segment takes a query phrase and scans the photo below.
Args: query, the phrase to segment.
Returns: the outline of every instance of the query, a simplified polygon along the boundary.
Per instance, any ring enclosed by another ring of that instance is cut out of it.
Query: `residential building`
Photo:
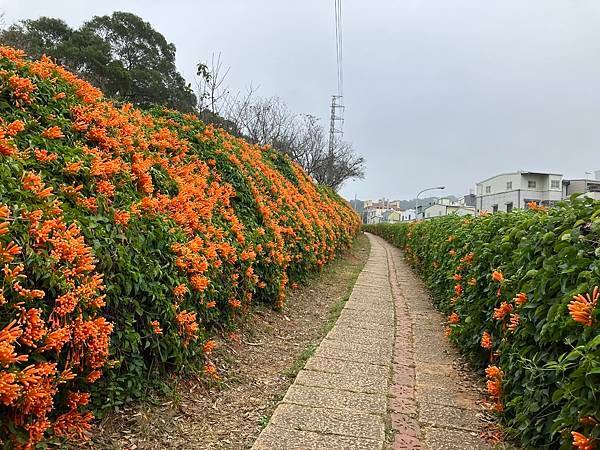
[[[509,212],[517,208],[525,209],[530,201],[546,206],[551,206],[562,199],[562,174],[524,171],[516,171],[518,172],[500,174],[477,183],[477,194],[476,208],[477,212],[495,212],[502,211]]]
[[[396,223],[400,222],[400,218],[401,212],[396,210],[388,210],[383,213],[382,217],[382,221],[388,223]]]
[[[389,222],[394,223],[400,221],[400,200],[391,201],[383,198],[377,201],[365,200],[363,203],[364,210],[363,215],[363,222],[367,224],[374,224],[384,222]]]
[[[469,215],[474,216],[476,213],[474,207],[467,206],[461,203],[452,201],[446,198],[438,199],[438,202],[424,209],[424,219],[426,220],[438,217],[450,215],[454,214],[464,216]]]
[[[416,220],[416,210],[414,209],[406,209],[408,210],[401,211],[400,214],[400,221],[403,222],[411,221]]]
[[[592,198],[596,200],[600,200],[600,182],[599,178],[600,173],[597,172],[596,180],[580,179],[564,180],[562,184],[563,192],[563,198],[567,199],[574,194],[581,194],[584,196]]]

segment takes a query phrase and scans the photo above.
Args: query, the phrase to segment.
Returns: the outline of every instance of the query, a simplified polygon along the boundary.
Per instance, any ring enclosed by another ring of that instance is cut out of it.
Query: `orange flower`
[[[79,162],[68,163],[65,168],[65,172],[71,175],[73,175],[77,174],[80,170],[83,164],[80,160]]]
[[[463,292],[463,288],[462,285],[458,284],[456,286],[455,284],[454,290],[457,297],[461,296]]]
[[[498,282],[502,283],[504,281],[504,277],[502,272],[498,270],[494,270],[492,274],[492,280]]]
[[[209,354],[215,349],[217,345],[215,341],[213,340],[209,340],[204,344],[203,349],[204,353]]]
[[[460,321],[460,316],[455,312],[453,312],[448,318],[448,323],[453,324],[458,324]]]
[[[151,322],[150,321],[150,325],[153,329],[153,333],[158,335],[162,335],[163,333],[163,331],[158,320],[155,320]]]
[[[0,372],[0,402],[7,406],[12,405],[20,396],[22,391],[22,387],[18,383],[14,374],[4,371]]]
[[[460,260],[461,263],[470,264],[472,263],[475,255],[473,252],[470,252],[462,258]]]
[[[504,375],[502,370],[496,366],[489,366],[485,369],[486,377],[490,378],[494,378],[501,379]]]
[[[454,274],[453,277],[454,280],[457,281],[461,281],[462,279],[462,275],[458,274]]]
[[[544,212],[548,210],[548,208],[544,206],[540,205],[538,205],[538,203],[534,201],[532,201],[527,203],[528,208],[534,211],[540,212]]]
[[[495,399],[499,398],[501,395],[501,381],[496,379],[492,380],[488,380],[486,384],[488,393]]]
[[[502,302],[500,306],[500,307],[494,309],[493,318],[499,320],[504,320],[505,316],[513,311],[513,305],[506,302]]]
[[[176,298],[182,298],[187,292],[188,294],[188,289],[184,284],[180,284],[173,289],[173,293]]]
[[[455,249],[451,249],[450,251],[449,249],[449,253],[452,257],[456,256],[456,251]]]
[[[598,286],[594,287],[592,295],[586,293],[585,297],[581,294],[574,296],[572,301],[569,303],[568,308],[570,314],[573,320],[586,326],[592,326],[593,322],[593,316],[594,310],[598,302],[598,299],[600,294]]]
[[[211,362],[207,362],[204,366],[204,373],[215,379],[219,378],[216,366]]]
[[[49,139],[57,139],[65,137],[60,128],[61,127],[55,126],[53,126],[48,128],[42,132],[42,137]]]
[[[488,393],[492,398],[495,402],[495,408],[498,412],[503,410],[503,404],[501,403],[502,387],[502,380],[504,375],[502,370],[496,366],[490,366],[485,370],[486,376],[488,379],[486,384]]]
[[[493,344],[491,336],[486,330],[482,335],[481,342],[481,347],[485,349],[491,349]]]
[[[571,433],[573,440],[573,446],[580,450],[593,450],[594,447],[592,439],[588,438],[584,435],[578,432],[573,431]]]
[[[90,383],[94,383],[96,381],[102,376],[102,372],[99,370],[94,370],[88,374],[86,378],[86,382]]]
[[[21,106],[20,105],[21,100],[23,103],[30,104],[32,100],[30,96],[37,88],[33,82],[28,78],[24,78],[14,75],[8,79],[9,85],[13,91],[12,94],[16,101],[17,106]]]
[[[176,315],[175,319],[178,325],[179,330],[179,334],[183,337],[183,344],[186,348],[190,341],[198,339],[197,332],[199,327],[196,318],[196,313],[192,313],[185,310]]]
[[[522,292],[518,294],[517,295],[514,299],[515,303],[519,306],[520,306],[524,305],[527,301],[527,295],[524,293]]]
[[[23,121],[20,120],[16,120],[12,122],[7,126],[6,133],[10,136],[14,136],[16,135],[25,129],[25,125]]]
[[[239,300],[235,299],[230,299],[228,302],[231,307],[233,308],[237,308],[241,307],[241,303]]]
[[[512,332],[514,332],[518,326],[520,322],[520,316],[517,314],[511,314],[510,317],[510,325],[509,323],[508,329]]]
[[[131,216],[129,212],[125,211],[115,210],[113,214],[113,218],[115,222],[119,225],[123,226],[127,226]]]

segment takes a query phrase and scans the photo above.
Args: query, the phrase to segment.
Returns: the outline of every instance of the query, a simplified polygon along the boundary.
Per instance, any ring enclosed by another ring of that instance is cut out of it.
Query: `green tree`
[[[167,41],[164,36],[153,28],[150,24],[134,14],[122,12],[115,12],[109,16],[96,16],[76,30],[71,29],[63,20],[45,17],[34,20],[26,20],[12,25],[0,33],[0,42],[25,50],[32,58],[38,58],[44,54],[50,56],[104,91],[106,95],[145,107],[157,104],[188,112],[193,111],[196,106],[196,98],[191,88],[177,70],[175,64],[175,46]]]

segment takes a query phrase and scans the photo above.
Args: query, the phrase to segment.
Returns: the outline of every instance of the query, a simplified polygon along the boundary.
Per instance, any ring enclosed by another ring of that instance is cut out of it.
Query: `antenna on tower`
[[[335,4],[335,24],[336,46],[337,82],[337,94],[331,96],[331,104],[330,123],[328,164],[329,170],[329,180],[333,180],[334,164],[334,154],[337,141],[343,136],[343,124],[344,122],[343,115],[345,107],[343,105],[343,44],[342,21],[342,0],[334,0]]]

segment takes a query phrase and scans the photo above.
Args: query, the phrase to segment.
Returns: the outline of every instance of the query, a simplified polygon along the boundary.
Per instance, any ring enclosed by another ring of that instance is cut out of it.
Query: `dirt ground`
[[[364,235],[360,235],[351,249],[326,267],[323,272],[302,286],[290,292],[284,310],[279,312],[260,306],[256,307],[254,313],[240,331],[238,341],[219,339],[218,367],[222,377],[219,383],[208,386],[204,380],[178,379],[173,395],[145,404],[132,406],[110,416],[99,425],[88,448],[103,449],[239,449],[250,448],[304,363],[333,324],[351,292],[353,285],[369,254],[369,241]]]

